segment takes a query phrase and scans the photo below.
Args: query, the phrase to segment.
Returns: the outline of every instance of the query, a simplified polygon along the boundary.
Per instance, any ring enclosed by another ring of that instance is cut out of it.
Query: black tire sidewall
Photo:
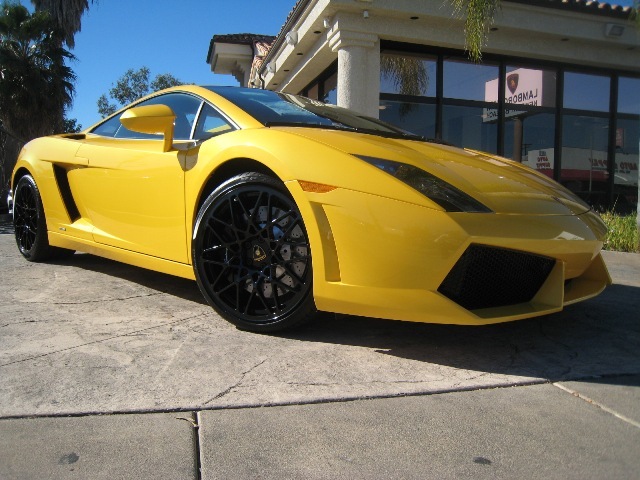
[[[15,198],[20,194],[21,189],[27,189],[31,190],[35,198],[37,219],[36,222],[36,233],[34,242],[30,250],[26,251],[21,248],[16,234],[16,243],[21,254],[28,260],[34,262],[42,261],[51,256],[51,249],[48,240],[47,227],[43,205],[39,190],[32,176],[27,174],[21,177],[16,185]],[[14,230],[15,228],[15,211],[14,213]]]

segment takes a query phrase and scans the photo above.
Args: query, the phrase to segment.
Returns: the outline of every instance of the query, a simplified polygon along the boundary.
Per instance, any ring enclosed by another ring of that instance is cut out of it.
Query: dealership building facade
[[[638,201],[638,155],[640,140],[640,30],[629,19],[631,9],[593,1],[571,0],[503,0],[492,25],[480,64],[469,61],[464,50],[464,22],[444,0],[298,0],[277,37],[243,34],[214,35],[206,58],[213,72],[234,75],[242,85],[298,94],[353,109],[431,138],[437,138],[458,146],[492,152],[524,163],[559,181],[595,206],[626,212],[635,209]]]

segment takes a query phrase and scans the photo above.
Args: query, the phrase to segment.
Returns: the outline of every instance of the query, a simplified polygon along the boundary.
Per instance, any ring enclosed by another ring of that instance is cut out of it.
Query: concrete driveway
[[[627,446],[619,479],[639,467],[640,409],[637,405],[640,368],[640,255],[605,253],[615,283],[598,298],[569,307],[557,315],[505,324],[475,328],[406,323],[344,316],[325,318],[303,331],[281,335],[260,335],[239,331],[219,317],[204,302],[195,283],[84,254],[62,261],[44,264],[27,263],[17,252],[10,226],[0,225],[0,391],[0,423],[7,435],[43,427],[65,415],[80,416],[95,414],[132,413],[164,416],[180,420],[181,427],[199,426],[204,418],[217,419],[218,434],[232,436],[230,429],[240,421],[273,425],[263,441],[277,435],[280,447],[305,439],[304,429],[292,425],[288,435],[278,419],[296,418],[317,403],[376,398],[385,414],[399,428],[407,418],[401,410],[420,411],[419,402],[449,398],[447,405],[460,405],[447,414],[473,423],[474,408],[485,412],[498,402],[513,409],[512,401],[543,404],[553,398],[558,401],[547,410],[553,421],[567,417],[561,407],[568,398],[586,398],[596,405],[600,390],[581,390],[585,384],[604,386],[623,393],[601,397],[612,399],[606,418],[623,417],[624,435],[614,428],[608,432]],[[243,447],[237,446],[224,462],[202,449],[186,468],[188,478],[282,478],[337,478],[332,474],[312,475],[305,470],[234,470],[229,464],[250,468],[238,458]],[[345,414],[324,414],[326,426],[350,424],[347,404],[330,404]],[[411,478],[405,472],[412,471],[421,479],[434,462],[419,470],[399,461],[396,478]],[[373,470],[340,470],[341,475],[363,473],[362,478],[377,478],[376,461],[368,464]],[[368,435],[390,435],[382,420]],[[263,411],[228,409],[277,406],[261,417]],[[400,405],[391,396],[421,396]],[[479,453],[472,467],[492,464]],[[43,417],[40,425],[19,423],[30,417]],[[582,478],[597,470],[583,462]],[[460,422],[452,422],[452,431],[465,436]],[[521,392],[489,389],[521,385]],[[328,405],[317,405],[310,417],[317,416]],[[590,447],[573,443],[577,452],[587,452]],[[376,424],[370,412],[361,425]],[[515,468],[503,471],[505,479],[519,472]],[[191,446],[189,433],[175,433]],[[176,441],[168,438],[167,451],[179,452],[170,446]],[[183,478],[172,470],[165,478]],[[486,470],[487,478],[496,477],[496,472]],[[566,404],[574,414],[578,404]],[[522,409],[512,413],[518,418],[525,413]],[[555,467],[540,472],[563,472]],[[370,402],[365,410],[378,412]],[[409,455],[420,458],[420,449]],[[102,478],[94,470],[90,478]],[[477,469],[468,474],[478,478]]]

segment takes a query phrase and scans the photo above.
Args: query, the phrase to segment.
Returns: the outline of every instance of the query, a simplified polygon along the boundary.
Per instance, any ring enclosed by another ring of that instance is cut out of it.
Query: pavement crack
[[[640,423],[630,418],[625,416],[601,403],[600,403],[581,393],[563,385],[560,383],[556,382],[551,384],[552,385],[598,408],[633,426],[640,429]]]
[[[39,323],[39,321],[37,320],[24,320],[26,321],[15,322],[4,324],[0,326],[0,328],[5,328],[5,327],[17,325],[31,323]]]
[[[124,301],[132,299],[143,298],[162,295],[166,294],[163,292],[154,292],[152,293],[142,294],[116,298],[102,299],[91,300],[71,302],[30,302],[26,302],[24,303],[35,304],[62,305],[81,305],[95,303],[100,303],[115,302]]]
[[[0,368],[37,359],[64,352],[87,346],[106,342],[112,340],[131,336],[154,329],[166,326],[178,324],[186,321],[205,316],[207,314],[199,314],[169,322],[168,322],[137,330],[116,335],[110,337],[81,344],[49,352],[10,362],[4,364],[0,364]]]
[[[218,399],[222,398],[228,394],[233,390],[239,387],[244,380],[247,375],[267,361],[267,359],[265,358],[245,371],[241,373],[239,380],[234,384],[203,403],[204,406],[211,403]]]

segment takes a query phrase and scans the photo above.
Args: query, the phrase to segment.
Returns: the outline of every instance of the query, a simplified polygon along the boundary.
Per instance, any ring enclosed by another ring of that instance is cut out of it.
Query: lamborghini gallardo
[[[569,190],[524,165],[497,156],[431,141],[352,111],[299,96],[257,89],[181,86],[153,94],[121,110],[83,132],[39,138],[24,146],[12,175],[11,196],[17,248],[27,260],[36,262],[81,251],[196,281],[205,299],[220,315],[242,329],[265,333],[305,324],[320,311],[408,321],[481,325],[555,313],[565,306],[597,295],[611,282],[600,252],[606,228],[597,214]]]

